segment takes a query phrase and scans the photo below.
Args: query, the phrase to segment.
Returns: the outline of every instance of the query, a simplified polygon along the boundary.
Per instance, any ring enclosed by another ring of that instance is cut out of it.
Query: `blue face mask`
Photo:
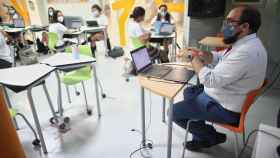
[[[222,28],[222,32],[225,39],[229,38],[233,36],[234,36],[235,31],[235,27],[231,24],[228,24],[224,23]]]

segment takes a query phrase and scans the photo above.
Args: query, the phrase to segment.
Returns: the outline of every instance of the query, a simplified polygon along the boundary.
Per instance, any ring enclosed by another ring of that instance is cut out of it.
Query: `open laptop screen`
[[[141,71],[143,69],[149,65],[152,64],[152,63],[150,58],[146,47],[142,47],[138,49],[131,52],[132,59],[133,61],[137,72]]]

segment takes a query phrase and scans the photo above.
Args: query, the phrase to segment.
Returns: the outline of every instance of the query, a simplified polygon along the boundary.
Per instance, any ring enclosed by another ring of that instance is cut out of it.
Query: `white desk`
[[[32,88],[41,84],[43,85],[44,91],[48,100],[53,116],[56,117],[55,111],[45,84],[45,78],[49,76],[51,72],[55,71],[55,68],[48,66],[40,64],[35,64],[37,65],[24,66],[5,69],[1,69],[0,72],[0,84],[8,88],[14,89],[12,88],[15,87],[22,89],[20,90],[25,90],[27,89],[28,98],[32,112],[32,113],[37,130],[42,146],[43,152],[47,154],[47,150],[43,135],[41,129],[39,120],[34,103],[32,96]]]
[[[94,58],[82,55],[80,55],[80,58],[76,60],[75,58],[74,60],[71,53],[58,53],[54,55],[40,62],[40,63],[49,65],[50,66],[57,68],[57,70],[64,71],[66,71],[70,69],[77,69],[86,66],[90,65],[92,68],[94,76],[95,89],[96,95],[98,115],[100,118],[101,114],[100,104],[99,97],[99,93],[97,81],[97,74],[95,66],[93,63],[97,62],[96,61]],[[59,86],[59,106],[60,116],[63,116],[62,104],[61,91],[61,84],[59,76],[57,72],[57,78]]]
[[[170,35],[160,35],[153,31],[151,31],[151,39],[172,39],[172,49],[170,59],[171,57],[171,62],[176,62],[176,48],[177,40],[177,36],[175,32]]]
[[[258,132],[257,137],[255,144],[254,150],[252,156],[252,158],[277,158],[276,155],[276,147],[280,145],[280,140],[273,137],[264,133],[260,132]],[[259,129],[260,130],[262,130],[274,135],[280,137],[280,129],[278,128],[277,128],[262,124],[260,124]]]

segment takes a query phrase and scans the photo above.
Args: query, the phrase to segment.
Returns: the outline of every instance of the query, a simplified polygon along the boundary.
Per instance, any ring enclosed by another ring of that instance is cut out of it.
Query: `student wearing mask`
[[[56,46],[57,49],[63,48],[65,45],[65,41],[64,43],[63,37],[64,33],[68,30],[67,29],[64,25],[64,17],[62,12],[58,10],[56,12],[55,10],[54,16],[53,23],[49,25],[49,32],[52,32],[57,34],[58,40]]]
[[[166,51],[162,51],[158,50],[150,45],[149,42],[151,34],[144,29],[141,25],[141,22],[143,22],[145,17],[145,9],[142,7],[136,7],[130,16],[131,20],[128,23],[128,35],[131,40],[133,48],[136,49],[142,46],[146,45],[147,48],[150,56],[152,59],[157,58],[159,58],[161,62],[169,62],[168,55]]]
[[[256,35],[261,25],[261,17],[260,13],[257,9],[247,6],[239,6],[230,11],[224,22],[223,31],[225,43],[231,46],[223,52],[216,53],[206,52],[199,52],[193,51],[192,65],[202,85],[187,88],[184,92],[184,100],[174,104],[174,122],[182,128],[186,128],[188,120],[198,120],[190,124],[190,131],[193,135],[193,139],[185,143],[186,149],[195,151],[226,142],[226,135],[217,131],[212,125],[206,123],[205,121],[238,126],[239,124],[241,110],[248,92],[261,87],[266,76],[267,60],[267,53],[261,41]]]
[[[96,4],[94,4],[91,8],[92,16],[90,20],[95,21],[97,22],[99,26],[104,26],[106,28],[107,38],[107,48],[110,52],[111,50],[111,46],[107,31],[108,25],[109,24],[108,19],[102,12],[102,10],[100,6]],[[103,32],[99,32],[92,34],[90,37],[92,52],[94,53],[96,50],[96,41],[104,40],[104,36]]]
[[[158,13],[156,17],[154,17],[153,21],[152,19],[152,24],[153,24],[157,21],[163,22],[165,23],[174,24],[174,19],[170,13],[169,14],[167,5],[163,4],[161,5],[160,5],[158,9]]]
[[[6,42],[5,37],[7,36],[5,32],[1,30],[0,31],[0,69],[7,68],[11,67],[12,65],[13,60],[11,55],[11,51],[9,47]],[[0,24],[2,24],[2,19],[0,16]]]
[[[48,9],[48,13],[49,23],[53,23],[54,19],[53,21],[54,17],[55,9],[53,7],[49,7]]]

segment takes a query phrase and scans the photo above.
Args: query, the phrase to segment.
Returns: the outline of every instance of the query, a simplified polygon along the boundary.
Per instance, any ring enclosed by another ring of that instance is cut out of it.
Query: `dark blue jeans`
[[[194,120],[197,122],[191,123],[190,127],[190,131],[193,135],[193,140],[203,140],[212,142],[216,142],[216,137],[218,133],[212,125],[204,123],[206,121],[225,124],[238,125],[240,117],[239,113],[232,112],[225,109],[216,101],[207,95],[204,91],[203,85],[198,85],[200,86],[195,86],[185,89],[184,94],[184,100],[175,104],[174,105],[174,122],[182,128],[186,128],[188,120]]]

